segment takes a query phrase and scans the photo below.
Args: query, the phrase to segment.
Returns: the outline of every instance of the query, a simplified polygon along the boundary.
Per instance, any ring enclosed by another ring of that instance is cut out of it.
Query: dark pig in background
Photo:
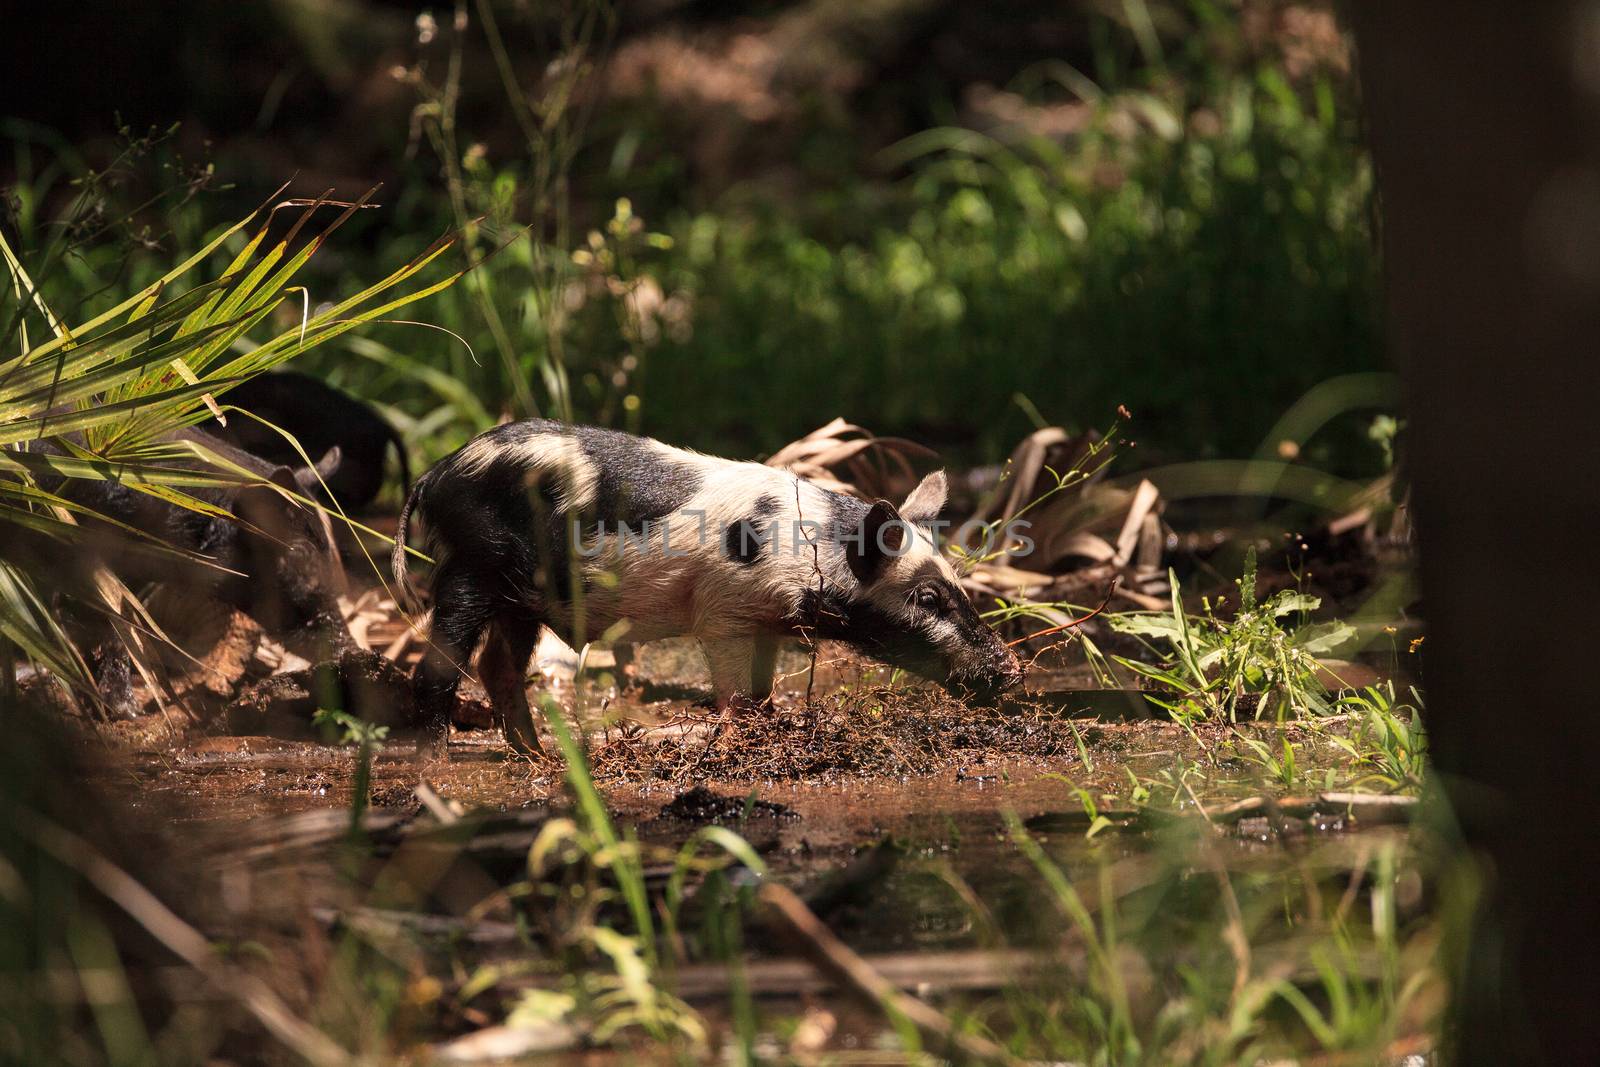
[[[221,399],[291,433],[314,462],[338,448],[337,459],[324,479],[331,494],[343,508],[359,509],[371,504],[383,486],[386,454],[392,444],[397,457],[403,496],[409,488],[410,470],[405,447],[394,428],[367,404],[307,374],[290,370],[261,374],[229,390]],[[272,462],[295,468],[305,462],[289,442],[272,428],[247,416],[233,415],[225,427],[212,427],[213,433],[252,454]]]
[[[196,429],[173,434],[169,440],[192,442],[262,483],[188,488],[184,492],[223,514],[202,514],[113,480],[41,478],[43,487],[95,514],[76,516],[85,533],[84,547],[67,547],[40,535],[8,547],[8,554],[66,573],[64,583],[83,604],[68,615],[68,628],[89,654],[99,694],[110,712],[126,716],[137,714],[127,653],[105,616],[95,609],[95,570],[102,565],[137,594],[155,584],[242,610],[288,647],[307,658],[325,659],[355,648],[336,600],[343,579],[324,516],[285,497],[284,492],[306,496],[315,482],[310,472],[263,460]],[[196,454],[168,461],[171,466],[214,474],[218,470]],[[138,535],[205,558],[212,566],[175,557]]]

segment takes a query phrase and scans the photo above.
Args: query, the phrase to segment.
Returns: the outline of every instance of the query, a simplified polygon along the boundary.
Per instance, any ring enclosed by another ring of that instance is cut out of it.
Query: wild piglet
[[[526,665],[544,625],[574,646],[599,637],[636,643],[677,635],[695,635],[705,652],[717,706],[764,701],[771,695],[779,640],[798,635],[842,641],[883,662],[933,678],[957,692],[989,697],[1020,683],[1023,671],[1017,657],[974,610],[927,529],[946,503],[946,477],[930,474],[899,507],[883,500],[868,504],[757,463],[721,459],[609,430],[532,419],[487,430],[435,466],[414,485],[400,516],[392,568],[401,590],[407,589],[406,539],[413,513],[425,522],[427,551],[437,563],[432,573],[432,642],[414,678],[419,714],[442,742],[457,682],[477,645],[483,643],[478,672],[511,744],[524,751],[538,748],[524,687]]]

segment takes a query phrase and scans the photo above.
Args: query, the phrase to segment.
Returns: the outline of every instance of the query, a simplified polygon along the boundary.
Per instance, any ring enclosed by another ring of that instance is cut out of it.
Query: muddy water
[[[1018,760],[1003,752],[972,752],[971,759],[928,774],[870,777],[835,774],[812,780],[707,780],[697,785],[726,800],[719,809],[672,814],[687,786],[662,782],[601,781],[597,783],[617,823],[668,855],[706,821],[719,821],[742,833],[763,855],[774,875],[806,892],[841,895],[850,906],[840,912],[854,943],[865,950],[895,950],[965,944],[973,938],[973,916],[960,887],[986,904],[1002,927],[1025,931],[1037,906],[1038,882],[1009,841],[1006,812],[1024,820],[1049,813],[1083,814],[1084,802],[1125,807],[1136,781],[1157,801],[1184,808],[1257,792],[1262,783],[1251,767],[1217,758],[1217,744],[1168,722],[1085,722],[1079,727],[1082,748],[1053,760]],[[158,732],[107,754],[102,770],[134,810],[238,839],[250,839],[252,828],[294,811],[349,810],[358,765],[354,747],[254,736],[163,739]],[[549,812],[571,808],[561,767],[516,756],[490,731],[457,731],[445,760],[421,758],[408,740],[391,741],[373,757],[368,803],[373,811],[417,815],[419,782],[461,810]],[[1046,847],[1059,862],[1086,872],[1099,863],[1136,859],[1150,851],[1149,839],[1110,828],[1089,842],[1080,828],[1045,834]],[[1253,855],[1282,858],[1273,833],[1246,827],[1225,837],[1229,863],[1248,864]],[[651,707],[654,718],[695,710],[680,701]],[[1206,774],[1187,783],[1180,770],[1208,758]]]
[[[1181,752],[1193,755],[1194,747],[1174,725],[1149,723],[1101,728],[1089,750],[1099,749],[1106,764],[1089,771],[1077,758],[1056,764],[1011,761],[1001,752],[931,775],[864,778],[835,776],[823,781],[704,781],[703,785],[716,793],[777,803],[792,811],[786,835],[798,833],[811,845],[829,847],[890,835],[937,839],[953,824],[998,821],[998,812],[1009,809],[1024,817],[1077,804],[1062,776],[1095,790],[1126,784],[1125,766],[1144,774],[1157,772]],[[320,808],[346,808],[351,803],[356,760],[354,748],[269,737],[212,737],[108,754],[102,773],[127,784],[131,805],[188,820],[242,820]],[[488,730],[457,733],[446,761],[422,759],[404,739],[385,746],[373,759],[370,802],[373,807],[416,810],[415,787],[424,780],[442,797],[467,809],[514,810],[563,802],[565,777],[558,766],[518,758]],[[599,782],[614,815],[622,822],[649,823],[682,789],[667,783]],[[1112,752],[1103,739],[1114,734],[1116,747],[1135,751]]]

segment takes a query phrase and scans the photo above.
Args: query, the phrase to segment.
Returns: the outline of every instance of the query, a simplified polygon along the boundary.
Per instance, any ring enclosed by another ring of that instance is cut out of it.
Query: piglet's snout
[[[1021,685],[1025,676],[1025,668],[1017,655],[1007,646],[997,666],[997,691],[1004,692],[1011,690]]]
[[[1015,653],[997,640],[988,662],[982,670],[957,679],[955,689],[976,702],[983,703],[993,702],[1005,693],[1019,686],[1024,679],[1025,669]]]

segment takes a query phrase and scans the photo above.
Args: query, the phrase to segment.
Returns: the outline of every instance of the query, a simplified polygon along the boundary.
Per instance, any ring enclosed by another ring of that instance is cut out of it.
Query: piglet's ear
[[[848,531],[845,542],[847,562],[853,575],[862,586],[870,585],[881,574],[885,561],[902,548],[907,528],[892,503],[881,499],[873,504],[864,517],[858,538],[853,531]]]
[[[324,480],[334,475],[340,468],[343,462],[342,447],[336,444],[329,448],[318,461],[313,468],[318,476]]]
[[[312,467],[298,467],[293,470],[293,479],[296,484],[296,491],[302,495],[309,497],[317,496],[328,479],[337,472],[342,463],[342,447],[334,444]]]
[[[302,487],[291,468],[280,465],[274,469],[268,477],[268,481],[291,494],[298,494],[302,493]],[[290,501],[285,501],[286,506],[292,507],[297,505]]]
[[[266,477],[267,484],[245,486],[240,490],[234,508],[236,517],[255,533],[264,536],[270,541],[285,542],[292,538],[295,528],[291,516],[293,509],[299,505],[281,495],[279,489],[291,494],[299,494],[304,491],[288,466],[279,466]]]
[[[904,521],[916,525],[926,525],[933,522],[944,509],[948,495],[948,480],[943,470],[930,473],[912,492],[900,507],[899,512]]]

